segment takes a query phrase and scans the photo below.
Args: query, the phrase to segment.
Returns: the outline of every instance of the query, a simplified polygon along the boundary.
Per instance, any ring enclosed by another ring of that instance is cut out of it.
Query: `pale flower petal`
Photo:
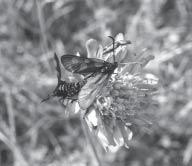
[[[97,57],[97,53],[99,48],[98,42],[94,39],[89,39],[86,43],[87,53],[87,57],[90,58],[96,58]]]

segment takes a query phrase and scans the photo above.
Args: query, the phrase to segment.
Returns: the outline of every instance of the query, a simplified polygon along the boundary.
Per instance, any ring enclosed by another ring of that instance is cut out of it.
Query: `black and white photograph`
[[[0,0],[0,166],[192,166],[192,0],[187,0],[44,0]]]

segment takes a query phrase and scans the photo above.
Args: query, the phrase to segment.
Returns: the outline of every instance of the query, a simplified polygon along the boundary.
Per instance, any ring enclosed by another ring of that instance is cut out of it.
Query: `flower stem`
[[[82,116],[81,118],[81,122],[84,134],[91,147],[92,150],[95,158],[96,158],[98,165],[99,166],[103,166],[103,165],[100,159],[96,149],[94,143],[92,136],[87,125],[87,123],[86,123],[84,118]]]

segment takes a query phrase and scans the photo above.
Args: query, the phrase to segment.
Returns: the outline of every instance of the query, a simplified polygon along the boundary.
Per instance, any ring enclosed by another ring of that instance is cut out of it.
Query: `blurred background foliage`
[[[79,52],[85,55],[85,41],[93,37],[104,44],[108,35],[114,36],[120,32],[124,33],[126,38],[132,41],[133,53],[140,53],[143,48],[148,48],[155,59],[148,65],[146,70],[156,75],[160,78],[162,85],[156,98],[158,108],[154,110],[156,118],[153,129],[149,132],[141,131],[135,133],[129,149],[121,148],[117,153],[107,153],[95,142],[105,164],[124,166],[171,166],[192,165],[192,50],[192,2],[188,0],[160,0],[156,1],[148,0],[66,0],[0,0],[0,123],[0,166],[34,166],[89,165],[96,165],[95,161],[81,128],[79,117],[73,114],[70,116],[65,112],[65,108],[54,99],[46,103],[40,103],[41,99],[45,97],[56,85],[56,73],[53,58],[53,52],[57,52],[60,56],[65,53],[74,53]]]

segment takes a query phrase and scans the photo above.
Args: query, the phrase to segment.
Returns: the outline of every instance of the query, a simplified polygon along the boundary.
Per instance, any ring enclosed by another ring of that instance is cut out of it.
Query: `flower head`
[[[88,109],[88,113],[86,116],[86,120],[89,125],[91,130],[97,135],[101,143],[106,149],[110,149],[116,147],[124,145],[128,147],[129,141],[133,134],[131,128],[136,126],[139,127],[146,127],[151,124],[150,121],[147,120],[146,115],[147,110],[152,109],[151,105],[153,104],[152,95],[157,91],[159,86],[158,81],[154,76],[150,79],[151,74],[143,72],[143,69],[154,56],[144,53],[137,55],[130,53],[128,44],[122,44],[114,50],[115,59],[117,59],[118,63],[118,67],[115,72],[111,77],[106,86],[102,90],[102,91],[96,98],[92,105]],[[87,47],[88,57],[93,58],[97,58],[105,60],[109,62],[113,63],[113,50],[106,53],[105,55],[104,51],[109,50],[111,46],[103,47],[97,43],[97,41],[90,39],[87,43]],[[123,34],[119,34],[116,38],[115,43],[124,43],[129,42],[124,39]]]

